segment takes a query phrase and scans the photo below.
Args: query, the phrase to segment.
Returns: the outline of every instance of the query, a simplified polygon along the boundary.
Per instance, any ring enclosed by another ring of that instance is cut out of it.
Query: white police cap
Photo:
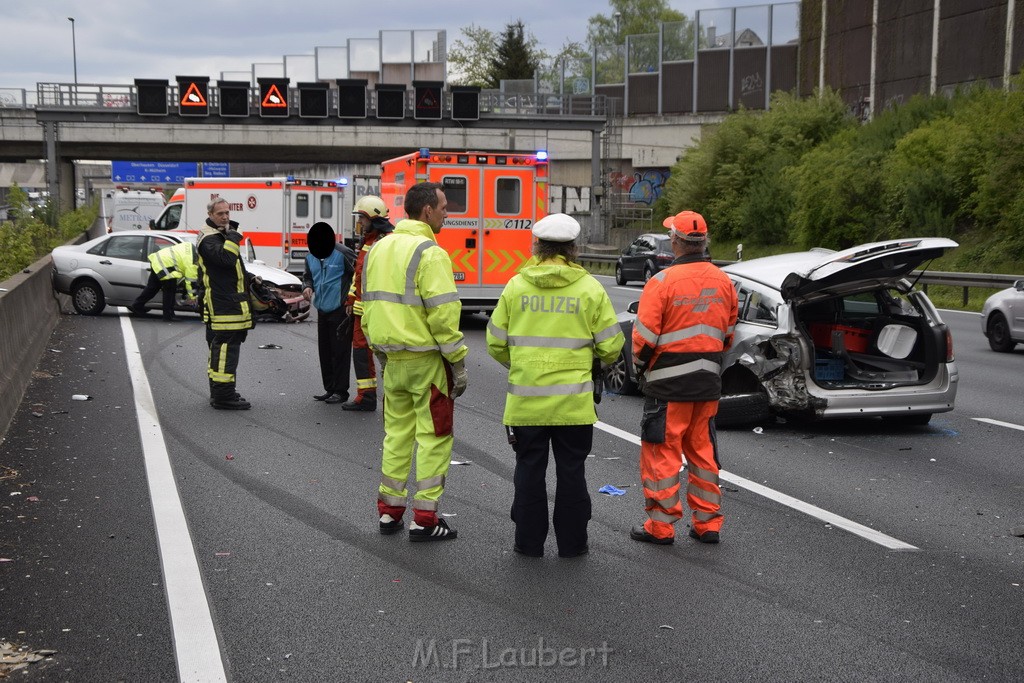
[[[533,235],[539,239],[555,242],[570,242],[576,239],[580,232],[580,225],[576,219],[563,213],[555,213],[547,216],[539,220],[534,226],[532,230]]]

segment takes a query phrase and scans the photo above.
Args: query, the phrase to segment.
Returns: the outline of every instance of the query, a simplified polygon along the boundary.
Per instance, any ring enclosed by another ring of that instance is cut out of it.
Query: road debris
[[[0,678],[5,678],[9,674],[26,669],[32,664],[42,661],[57,654],[56,650],[43,649],[32,651],[23,646],[19,647],[11,643],[0,641]]]
[[[618,488],[609,484],[610,485],[605,485],[600,488],[599,491],[600,492],[610,496],[622,496],[626,494],[625,490]]]
[[[260,349],[282,349],[283,347],[279,345],[275,344],[264,344],[257,347]]]
[[[449,465],[470,465],[472,461],[465,461],[451,460]]]
[[[75,401],[87,401],[92,400],[92,396],[81,394],[72,395],[71,399]]]

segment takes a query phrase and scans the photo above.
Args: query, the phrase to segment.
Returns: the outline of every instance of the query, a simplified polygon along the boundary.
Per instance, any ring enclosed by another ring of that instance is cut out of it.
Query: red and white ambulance
[[[452,261],[454,278],[465,311],[493,311],[505,285],[532,255],[532,224],[548,214],[548,162],[546,153],[470,152],[441,152],[421,149],[406,155],[385,161],[381,165],[380,191],[393,223],[405,217],[404,200],[407,189],[418,182],[439,182],[446,194],[448,216],[437,239],[439,244],[448,251]]]
[[[159,217],[149,223],[153,228],[164,230],[182,229],[199,230],[207,219],[207,203],[216,196],[229,201],[232,221],[238,222],[240,232],[253,244],[256,258],[268,265],[296,273],[303,272],[306,253],[306,235],[312,224],[321,221],[331,224],[340,239],[352,236],[341,234],[351,223],[342,213],[343,186],[335,181],[276,177],[272,178],[190,178],[175,192]]]

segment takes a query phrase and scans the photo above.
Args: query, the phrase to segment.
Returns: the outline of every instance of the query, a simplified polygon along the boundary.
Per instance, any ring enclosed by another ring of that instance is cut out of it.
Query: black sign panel
[[[442,116],[443,104],[443,82],[425,81],[414,81],[413,85],[415,90],[414,118],[420,120],[440,120]]]
[[[137,114],[147,116],[167,116],[169,111],[167,94],[168,86],[168,80],[142,79],[135,79],[137,99]]]
[[[290,78],[258,78],[260,96],[260,117],[267,117],[284,118],[289,116],[288,86]]]
[[[219,99],[219,112],[221,117],[248,117],[250,113],[250,84],[245,81],[220,81],[218,85]]]
[[[303,83],[299,82],[297,86],[299,91],[299,118],[326,118],[328,114],[328,84],[311,82]]]
[[[181,116],[209,116],[209,77],[199,77],[177,76],[178,90],[178,111]]]
[[[403,85],[387,84],[376,84],[377,101],[376,118],[396,120],[405,118],[405,109],[406,87]]]
[[[452,103],[451,118],[454,120],[467,120],[474,121],[479,119],[479,110],[480,88],[471,86],[456,86],[451,88]]]
[[[338,91],[338,117],[343,118],[367,118],[367,79],[337,79]]]

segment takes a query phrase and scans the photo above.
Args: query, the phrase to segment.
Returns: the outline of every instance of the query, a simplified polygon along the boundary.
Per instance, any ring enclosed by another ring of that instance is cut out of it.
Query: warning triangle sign
[[[261,104],[262,107],[267,108],[284,108],[288,107],[286,98],[281,93],[276,84],[271,84],[270,88],[267,92]]]
[[[190,85],[182,97],[180,102],[181,106],[205,107],[208,103],[202,92],[194,81]]]
[[[437,107],[439,103],[437,90],[430,88],[423,88],[419,102],[419,106],[429,108]]]

